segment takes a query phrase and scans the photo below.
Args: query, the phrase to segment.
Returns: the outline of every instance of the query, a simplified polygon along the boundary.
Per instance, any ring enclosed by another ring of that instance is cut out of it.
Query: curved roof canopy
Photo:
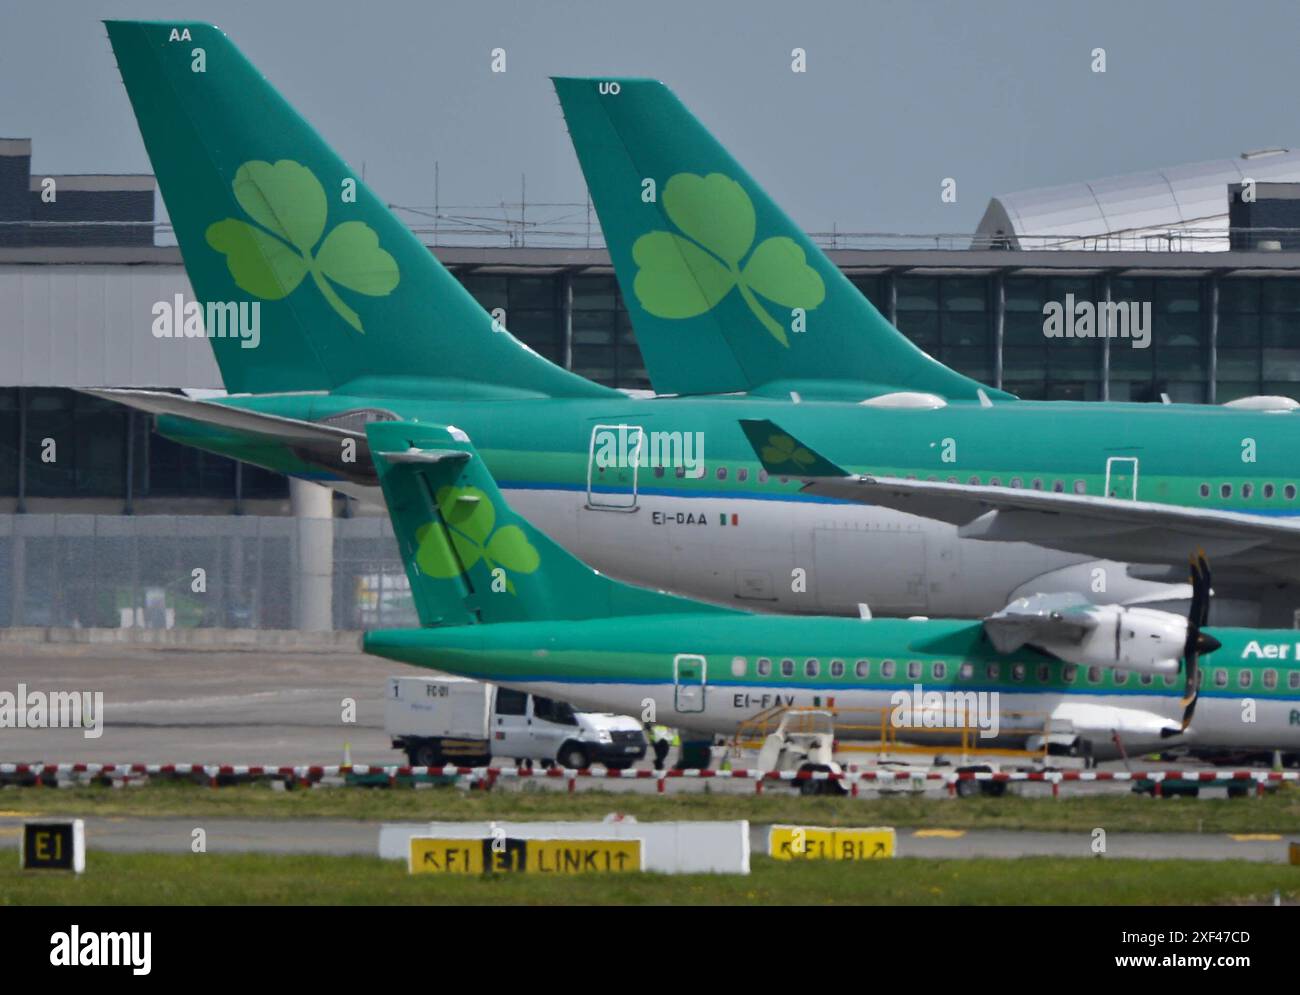
[[[1258,182],[1300,182],[1300,151],[1269,149],[1230,159],[1221,159],[1078,183],[1033,189],[992,198],[977,230],[976,247],[986,247],[992,241],[1003,241],[1010,248],[1074,248],[1095,247],[1123,248],[1226,249],[1229,185],[1252,179]],[[1179,230],[1186,236],[1164,238],[1168,244],[1159,245],[1161,238]],[[1221,244],[1187,244],[1201,241]]]

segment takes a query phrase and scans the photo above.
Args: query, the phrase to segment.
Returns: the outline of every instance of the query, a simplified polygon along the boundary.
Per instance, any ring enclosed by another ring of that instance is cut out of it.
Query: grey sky
[[[529,201],[579,201],[586,193],[547,75],[643,75],[663,78],[797,221],[812,230],[971,231],[991,194],[1223,156],[1294,141],[1300,3],[1247,0],[1230,6],[1201,2],[852,2],[537,0],[309,2],[297,0],[65,3],[0,0],[0,136],[33,137],[36,172],[149,171],[148,162],[99,19],[104,16],[216,21],[347,160],[361,164],[380,197],[402,204],[432,204],[433,162],[440,161],[442,203],[464,204],[518,200],[520,173],[527,173]],[[957,204],[940,203],[940,182],[949,175],[958,180]],[[790,52],[796,45],[808,50],[808,73],[791,73]],[[490,73],[489,51],[507,49],[508,72]],[[1107,73],[1092,73],[1090,51],[1106,48]]]

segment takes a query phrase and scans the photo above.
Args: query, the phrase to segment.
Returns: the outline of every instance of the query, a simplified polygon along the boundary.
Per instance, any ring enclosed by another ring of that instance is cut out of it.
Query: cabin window
[[[795,670],[795,663],[792,659],[786,658],[781,661],[781,675],[784,677],[793,677]]]
[[[997,680],[1000,675],[1000,664],[996,663],[989,663],[986,667],[986,675],[988,679]]]
[[[1064,481],[1058,479],[1053,481],[1052,490],[1056,493],[1063,493],[1065,488]]]
[[[738,482],[745,482],[748,480],[749,472],[748,468],[739,468],[737,472],[737,478]]]
[[[680,479],[684,478],[686,469],[684,465],[675,467],[675,476]]]
[[[845,673],[845,664],[843,660],[836,660],[830,661],[830,676],[833,678],[842,678]]]
[[[1166,687],[1174,687],[1176,680],[1176,674],[1166,673],[1163,679]],[[1203,672],[1198,672],[1199,676],[1203,677]]]
[[[756,670],[759,677],[766,677],[770,675],[772,670],[772,663],[770,659],[766,658],[759,658],[756,663]]]
[[[760,469],[758,472],[758,483],[765,483],[769,480],[769,475],[765,469]]]
[[[665,468],[662,466],[655,466],[653,469],[653,476],[656,478],[660,478],[664,477],[665,473]]]
[[[495,711],[499,715],[525,716],[527,707],[527,693],[504,688],[498,688],[495,706]]]
[[[999,477],[994,476],[989,478],[989,486],[996,487],[1001,486],[1001,481]]]
[[[1086,494],[1086,482],[1081,479],[1076,479],[1073,484],[1074,493],[1082,495],[1082,494]]]
[[[891,660],[883,660],[881,666],[881,673],[883,678],[893,678],[895,671],[895,662]]]
[[[1038,666],[1037,675],[1038,681],[1045,684],[1050,678],[1050,667],[1044,663]]]
[[[1153,679],[1153,675],[1149,673],[1142,673],[1139,678],[1140,682],[1143,686],[1151,686]]]
[[[1111,668],[1113,680],[1115,685],[1120,686],[1127,685],[1129,676],[1128,671]]]
[[[1023,681],[1026,673],[1026,666],[1022,663],[1016,663],[1012,665],[1011,672],[1011,676],[1013,680],[1018,682]]]
[[[1276,671],[1272,669],[1266,669],[1262,675],[1262,681],[1264,688],[1271,690],[1276,688],[1278,683],[1278,676]]]
[[[1199,493],[1202,498],[1210,498],[1211,489],[1209,483],[1202,483],[1199,488]]]
[[[907,667],[907,674],[909,679],[914,680],[919,679],[922,674],[922,665],[920,661],[909,661]]]
[[[949,484],[959,484],[958,478],[954,476],[948,477],[946,482]]]
[[[1293,500],[1296,496],[1296,486],[1293,484],[1287,484],[1284,488],[1284,497],[1288,500]]]
[[[973,678],[974,670],[973,664],[967,662],[960,664],[959,673],[959,678],[962,680],[970,680]]]
[[[981,478],[977,475],[973,475],[968,479],[968,484],[974,486],[979,486],[981,482]]]
[[[1088,683],[1093,684],[1099,683],[1101,679],[1102,669],[1100,666],[1094,665],[1088,668],[1087,675],[1087,679]]]
[[[1063,667],[1062,674],[1065,683],[1074,683],[1077,675],[1077,665],[1073,664],[1067,664]]]
[[[731,665],[731,672],[734,677],[741,678],[745,676],[747,671],[747,658],[738,656],[732,658]]]
[[[1265,483],[1263,486],[1263,497],[1266,499],[1272,499],[1275,495],[1275,485],[1272,483]]]
[[[1221,485],[1220,489],[1221,497],[1226,499],[1231,497],[1233,492],[1233,488],[1231,484],[1226,483]]]
[[[1253,672],[1248,669],[1242,669],[1239,673],[1239,688],[1247,688],[1251,687],[1253,679]]]
[[[1034,478],[1031,485],[1034,490],[1043,490],[1043,480],[1040,478]]]
[[[1023,484],[1022,478],[1016,477],[1012,477],[1008,485],[1013,488],[1021,488]]]
[[[856,678],[865,678],[869,676],[870,670],[870,660],[861,659],[856,661],[854,670]]]
[[[946,662],[939,661],[932,664],[931,672],[933,680],[943,680],[946,676]]]
[[[716,469],[715,474],[716,478],[720,481],[726,481],[728,474],[728,470],[725,466],[721,466]]]
[[[1244,483],[1241,488],[1241,495],[1243,499],[1248,499],[1253,496],[1254,486],[1252,483]]]
[[[1216,669],[1214,673],[1214,686],[1217,688],[1226,688],[1228,683],[1228,678],[1227,671],[1223,669]]]
[[[805,661],[804,670],[805,677],[810,678],[814,678],[818,676],[820,672],[820,662],[816,659],[809,659]]]
[[[1288,677],[1288,687],[1291,689],[1300,689],[1300,671],[1292,671]]]

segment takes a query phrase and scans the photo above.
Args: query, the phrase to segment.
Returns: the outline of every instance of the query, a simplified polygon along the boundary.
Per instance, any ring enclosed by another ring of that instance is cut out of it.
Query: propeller
[[[1220,641],[1202,631],[1208,619],[1211,598],[1212,574],[1203,550],[1199,550],[1197,556],[1190,559],[1190,577],[1192,592],[1183,656],[1186,676],[1185,696],[1182,700],[1184,711],[1181,730],[1186,731],[1192,719],[1199,693],[1199,658],[1201,654],[1215,652],[1221,645]]]

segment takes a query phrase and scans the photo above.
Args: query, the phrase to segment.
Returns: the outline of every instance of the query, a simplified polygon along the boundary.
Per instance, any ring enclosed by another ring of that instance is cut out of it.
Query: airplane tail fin
[[[422,627],[520,621],[591,619],[633,614],[728,611],[678,597],[628,585],[606,577],[585,565],[518,515],[507,504],[465,433],[456,428],[400,422],[381,422],[365,428]]]
[[[664,84],[653,80],[554,78],[554,84],[654,386],[660,393],[803,392],[810,396],[866,397],[897,390],[927,391],[951,399],[974,399],[982,385],[932,359],[892,326],[798,226],[794,224]],[[1010,398],[1008,394],[984,386],[988,396]]]
[[[413,387],[442,397],[585,396],[609,392],[546,361],[506,332],[494,330],[492,318],[217,28],[205,23],[105,21],[113,51],[170,216],[205,328],[227,388],[232,393],[328,390],[376,376],[410,379]]]

